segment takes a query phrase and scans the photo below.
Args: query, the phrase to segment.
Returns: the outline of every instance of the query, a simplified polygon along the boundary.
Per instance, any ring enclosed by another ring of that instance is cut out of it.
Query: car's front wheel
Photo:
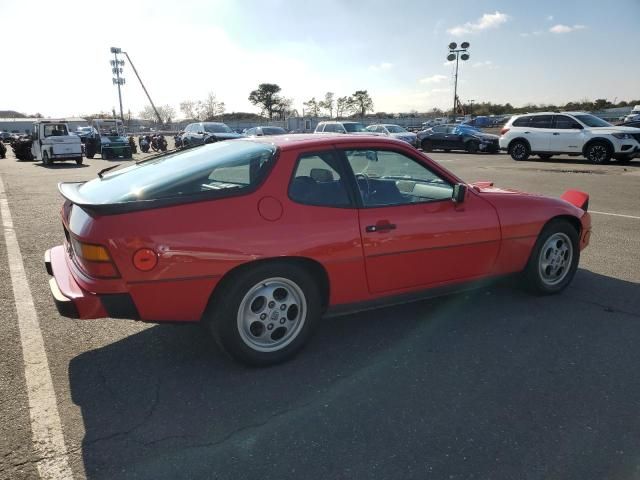
[[[578,244],[579,235],[574,226],[564,220],[553,220],[544,227],[537,240],[525,270],[525,278],[527,286],[534,292],[542,294],[551,294],[558,293],[568,286],[574,276],[578,266],[580,253]]]
[[[513,160],[519,161],[523,161],[527,160],[530,154],[530,150],[528,144],[524,141],[518,140],[514,140],[509,146],[509,153]]]
[[[466,151],[469,153],[475,153],[479,150],[479,146],[478,142],[474,141],[468,141],[466,145]]]
[[[599,142],[594,142],[587,147],[585,151],[585,156],[591,163],[596,164],[604,164],[608,163],[612,155],[610,147],[606,143],[598,141]]]
[[[265,366],[285,361],[294,355],[306,342],[321,315],[322,307],[320,291],[316,279],[306,270],[298,265],[278,262],[260,264],[235,276],[227,281],[215,295],[205,314],[204,320],[219,345],[232,357],[246,364],[256,366]]]

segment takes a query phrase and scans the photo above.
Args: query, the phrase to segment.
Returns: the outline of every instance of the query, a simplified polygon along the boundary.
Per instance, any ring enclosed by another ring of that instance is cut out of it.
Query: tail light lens
[[[76,264],[86,273],[90,276],[96,278],[119,278],[120,275],[108,251],[104,246],[85,243],[71,237],[70,241],[73,251]]]
[[[500,132],[500,135],[503,135],[507,133],[510,129],[506,127],[503,127]]]

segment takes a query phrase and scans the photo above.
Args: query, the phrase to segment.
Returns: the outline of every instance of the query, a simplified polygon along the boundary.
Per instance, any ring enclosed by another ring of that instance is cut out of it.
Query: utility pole
[[[121,85],[125,84],[125,79],[120,76],[123,71],[122,66],[124,65],[124,61],[118,59],[118,54],[121,53],[120,48],[115,47],[111,47],[110,51],[114,54],[114,60],[111,60],[112,69],[112,73],[116,75],[116,77],[112,78],[113,84],[116,84],[118,88],[119,103],[120,109],[120,118],[124,125],[123,107],[122,104]]]
[[[467,51],[470,46],[469,42],[462,42],[459,49],[457,43],[451,42],[448,47],[449,49],[449,53],[447,57],[447,61],[456,61],[454,88],[453,110],[452,112],[454,120],[457,112],[457,102],[458,104],[457,89],[458,74],[459,64],[459,59],[464,61],[468,60],[470,56]]]

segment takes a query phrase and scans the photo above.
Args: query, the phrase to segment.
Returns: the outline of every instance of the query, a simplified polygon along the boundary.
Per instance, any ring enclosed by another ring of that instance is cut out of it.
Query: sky
[[[563,103],[574,100],[602,98],[613,100],[640,98],[640,55],[636,50],[640,0],[595,1],[557,0],[518,1],[328,0],[317,2],[286,0],[127,1],[89,2],[0,0],[0,34],[5,52],[0,82],[0,109],[55,116],[75,116],[118,108],[117,88],[112,83],[110,46],[117,46],[128,52],[156,105],[171,104],[178,112],[181,101],[204,99],[210,91],[226,104],[227,112],[241,111],[260,112],[248,100],[249,93],[262,82],[277,83],[300,112],[304,101],[330,91],[341,97],[365,88],[374,100],[375,111],[400,112],[450,109],[453,101],[453,65],[446,62],[449,42],[470,41],[470,60],[461,64],[458,85],[460,100],[489,101],[519,106],[529,103]],[[130,65],[124,65],[123,110],[136,116],[148,103]]]

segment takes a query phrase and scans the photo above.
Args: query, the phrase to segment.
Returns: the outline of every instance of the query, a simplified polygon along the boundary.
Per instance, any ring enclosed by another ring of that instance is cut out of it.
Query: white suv
[[[526,160],[532,153],[546,160],[554,155],[565,154],[576,156],[582,155],[593,163],[607,163],[612,157],[621,162],[627,162],[640,154],[640,129],[630,127],[614,126],[599,118],[584,112],[544,112],[513,116],[502,129],[499,141],[501,150],[507,150],[514,160]]]

